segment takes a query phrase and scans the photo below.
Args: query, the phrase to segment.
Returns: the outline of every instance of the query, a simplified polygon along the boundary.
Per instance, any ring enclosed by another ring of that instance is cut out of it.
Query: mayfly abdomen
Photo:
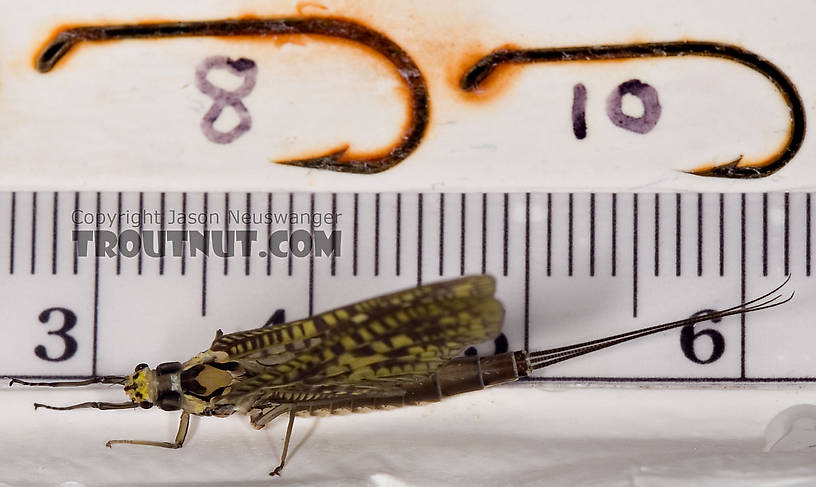
[[[357,397],[345,399],[336,399],[327,403],[314,403],[297,408],[300,415],[323,416],[333,414],[361,413],[376,410],[418,405],[440,401],[446,397],[481,390],[487,387],[514,381],[529,374],[531,370],[527,354],[521,350],[487,357],[462,357],[454,359],[443,366],[433,375],[420,382],[401,384],[406,394],[394,397]]]
[[[530,368],[526,353],[522,351],[516,351],[485,357],[462,357],[454,359],[443,366],[433,375],[427,379],[415,385],[406,386],[405,405],[412,405],[439,401],[445,397],[478,390],[491,386],[514,381],[529,374]]]

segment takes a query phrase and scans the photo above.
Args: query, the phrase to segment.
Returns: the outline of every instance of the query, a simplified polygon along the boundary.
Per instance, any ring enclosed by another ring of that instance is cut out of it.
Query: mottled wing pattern
[[[427,377],[469,345],[494,338],[500,331],[504,313],[501,303],[493,298],[494,282],[490,276],[475,276],[434,284],[432,293],[422,287],[405,292],[415,296],[404,306],[395,306],[398,293],[384,298],[385,309],[369,307],[364,311],[353,306],[341,309],[347,313],[353,310],[362,318],[337,326],[324,335],[321,344],[298,354],[286,362],[266,367],[262,373],[236,384],[222,400],[243,405],[274,402],[290,402],[343,396],[348,394],[374,396],[402,394],[398,384],[402,381],[416,381]]]
[[[324,361],[301,373],[299,377],[279,386],[280,378],[266,372],[234,390],[252,404],[262,404],[330,400],[351,396],[364,397],[393,397],[402,395],[405,391],[401,384],[425,379],[469,345],[495,338],[501,327],[503,309],[500,303],[494,299],[474,304],[469,311],[444,316],[443,318],[422,323],[424,331],[409,333],[398,331],[371,343],[326,360],[333,353],[323,354]],[[432,329],[447,321],[455,316],[457,327]],[[289,370],[290,362],[277,369]],[[297,360],[303,360],[305,356],[299,356]]]
[[[397,310],[409,308],[418,303],[436,302],[451,299],[473,297],[491,297],[495,289],[495,281],[491,276],[479,275],[466,277],[422,286],[369,299],[304,319],[278,325],[222,335],[211,344],[210,350],[227,352],[230,360],[260,360],[274,355],[290,352],[302,351],[320,343],[325,336],[335,333],[346,333],[348,329],[379,316],[390,314]]]

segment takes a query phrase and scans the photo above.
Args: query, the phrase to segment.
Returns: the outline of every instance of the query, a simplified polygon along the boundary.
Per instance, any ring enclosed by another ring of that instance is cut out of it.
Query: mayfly
[[[188,429],[190,415],[225,417],[237,412],[249,415],[251,424],[258,430],[280,415],[288,414],[288,423],[280,463],[269,475],[278,475],[284,466],[295,415],[361,411],[441,401],[445,397],[517,380],[541,368],[634,339],[707,320],[774,307],[789,301],[777,293],[785,283],[768,293],[734,307],[595,340],[538,352],[518,351],[484,357],[458,356],[467,346],[493,339],[500,333],[504,316],[504,306],[494,297],[495,279],[484,274],[425,285],[363,301],[297,321],[229,334],[218,331],[210,347],[185,362],[162,363],[154,369],[140,363],[129,376],[104,376],[76,382],[30,382],[14,379],[10,383],[56,387],[89,385],[97,383],[122,385],[130,401],[122,403],[88,402],[62,407],[35,404],[35,408],[62,410],[89,408],[107,410],[157,406],[166,411],[182,411],[175,441],[110,440],[106,445],[127,444],[182,448]]]

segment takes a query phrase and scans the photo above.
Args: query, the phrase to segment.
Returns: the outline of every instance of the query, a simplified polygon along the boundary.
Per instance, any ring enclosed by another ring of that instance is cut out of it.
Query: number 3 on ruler
[[[44,345],[39,345],[35,347],[34,352],[37,357],[46,361],[57,362],[68,360],[77,352],[78,345],[75,339],[67,333],[77,324],[77,316],[70,310],[63,308],[56,307],[47,309],[41,313],[38,318],[41,323],[46,324],[50,321],[51,313],[56,312],[62,314],[62,326],[57,330],[47,332],[50,335],[56,335],[63,339],[64,345],[64,349],[62,354],[55,358],[50,357]]]

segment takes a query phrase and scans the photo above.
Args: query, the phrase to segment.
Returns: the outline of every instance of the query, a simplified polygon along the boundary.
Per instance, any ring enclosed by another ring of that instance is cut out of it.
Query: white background
[[[80,46],[49,75],[34,71],[31,60],[58,26],[72,24],[298,15],[296,2],[217,1],[139,2],[84,0],[19,5],[5,0],[0,25],[0,149],[3,190],[40,190],[42,210],[53,190],[126,191],[443,191],[641,191],[645,222],[653,192],[682,190],[716,192],[812,190],[816,185],[810,139],[784,170],[764,180],[740,181],[696,177],[679,172],[712,162],[763,156],[784,140],[788,122],[778,95],[764,77],[723,60],[678,59],[514,68],[507,84],[481,97],[463,97],[454,85],[466,64],[500,46],[545,47],[692,39],[736,44],[770,59],[793,80],[812,115],[816,81],[810,33],[816,5],[803,2],[617,2],[463,1],[438,2],[324,2],[328,10],[302,5],[303,13],[337,15],[364,21],[394,39],[416,60],[430,85],[432,120],[420,149],[394,169],[375,176],[343,175],[279,166],[270,161],[349,143],[360,150],[383,148],[398,134],[404,111],[397,78],[382,61],[361,50],[313,39],[132,41]],[[459,397],[435,406],[297,423],[292,456],[279,484],[494,485],[806,485],[815,479],[813,451],[762,453],[764,426],[783,408],[815,400],[809,385],[771,384],[746,388],[721,383],[705,386],[520,385]],[[283,424],[257,434],[239,417],[196,421],[187,446],[179,452],[127,447],[106,450],[103,441],[114,438],[169,439],[175,432],[175,417],[158,411],[32,413],[31,401],[65,404],[91,399],[123,400],[120,390],[22,391],[0,390],[0,482],[10,485],[270,485],[265,474],[277,464]],[[205,347],[216,328],[241,329],[262,324],[277,300],[292,299],[303,314],[302,274],[297,274],[297,287],[224,280],[207,321],[197,314],[198,292],[158,278],[151,260],[146,275],[119,288],[106,262],[100,296],[125,295],[102,309],[100,339],[113,346],[100,355],[100,372],[124,373],[139,361],[182,360]],[[89,318],[93,269],[86,261],[74,281],[27,275],[29,194],[21,192],[17,274],[4,280],[4,359],[31,371],[39,301],[81,301],[80,321]],[[646,286],[642,320],[616,318],[629,310],[631,282],[610,281],[602,290],[564,279],[562,259],[557,279],[535,293],[536,306],[552,304],[554,321],[599,332],[685,317],[685,305],[654,294],[657,286]],[[212,102],[192,83],[196,65],[210,55],[253,58],[259,66],[259,85],[245,101],[255,124],[252,131],[231,145],[217,146],[204,139],[198,124]],[[800,296],[786,318],[774,324],[786,332],[768,333],[768,317],[757,335],[766,344],[791,336],[769,350],[763,368],[785,375],[809,375],[809,288],[798,252],[792,284]],[[602,102],[618,83],[635,78],[658,87],[664,111],[656,130],[645,136],[626,132],[608,123]],[[651,362],[688,366],[677,353],[676,337],[655,337],[667,353],[644,346],[618,350],[560,370],[574,374],[619,371],[650,375]],[[688,307],[734,304],[740,286],[730,268],[727,279],[685,283],[672,294],[696,298]],[[358,279],[317,297],[318,309],[415,283],[413,275],[386,282]],[[771,194],[771,278],[761,279],[753,268],[749,293],[765,290],[781,280],[779,199]],[[570,126],[571,92],[577,81],[588,86],[588,138],[576,142]],[[520,315],[520,261],[517,253],[510,276],[499,292],[516,318]],[[547,336],[567,344],[577,338],[567,326]],[[759,222],[756,194],[748,208],[751,226]],[[758,252],[754,232],[748,252],[756,266]],[[520,337],[515,319],[510,342],[518,348]],[[65,373],[87,374],[88,361]],[[801,246],[801,222],[790,229]],[[513,226],[523,225],[522,214],[512,213]],[[541,218],[540,198],[531,215]],[[76,330],[87,344],[88,329]],[[730,364],[717,373],[733,374]],[[615,307],[603,308],[612,295]]]

